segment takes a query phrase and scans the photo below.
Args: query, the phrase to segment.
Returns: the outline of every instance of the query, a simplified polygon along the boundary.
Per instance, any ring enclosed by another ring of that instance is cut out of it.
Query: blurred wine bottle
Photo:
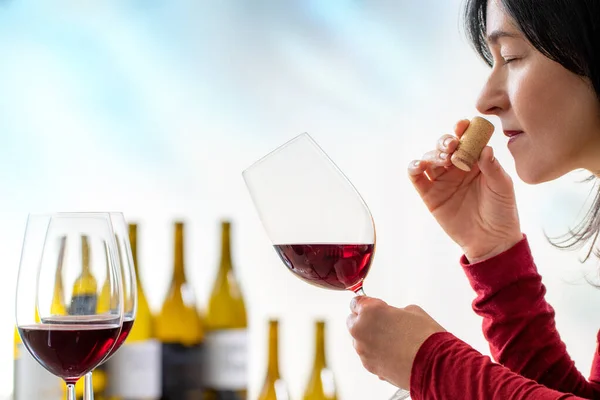
[[[232,259],[231,242],[231,223],[227,221],[221,221],[221,251],[219,267],[210,296],[206,313],[206,325],[207,333],[204,344],[204,351],[203,380],[206,392],[205,400],[247,400],[247,359],[248,355],[247,340],[247,318],[245,304],[241,290],[235,276]]]
[[[108,257],[105,262],[105,266],[104,277],[105,275],[104,283],[101,290],[96,303],[96,312],[99,314],[106,313],[110,312],[111,306],[111,300],[110,269],[110,263]]]
[[[334,378],[332,371],[328,367],[326,361],[325,332],[325,321],[316,321],[315,326],[315,353],[313,365],[309,380],[302,400],[337,400],[337,396]]]
[[[97,301],[97,282],[91,270],[90,263],[90,252],[88,238],[87,236],[81,236],[81,257],[82,269],[80,274],[74,283],[70,308],[68,312],[72,315],[92,315],[96,313]]]
[[[97,281],[91,269],[91,258],[89,240],[88,236],[81,235],[81,263],[82,267],[81,272],[73,286],[71,302],[69,309],[69,314],[74,315],[93,315],[97,312],[98,300],[97,290],[98,286]],[[106,374],[104,365],[101,365],[94,369],[92,376],[94,395],[94,400],[104,400],[104,395],[106,387]],[[84,392],[84,376],[76,384],[76,397],[82,400]]]
[[[137,290],[137,313],[133,327],[123,346],[116,352],[106,364],[108,385],[107,390],[110,400],[155,400],[161,398],[161,346],[159,341],[155,339],[152,316],[141,281],[138,255],[137,224],[129,224],[129,237],[136,276]]]
[[[162,343],[162,400],[203,400],[202,377],[202,343],[204,339],[204,331],[201,319],[197,310],[195,297],[192,289],[186,279],[184,264],[184,222],[176,222],[174,236],[174,270],[171,284],[161,310],[155,321],[155,332],[157,337]]]
[[[268,363],[266,377],[261,391],[258,400],[289,400],[289,394],[287,386],[281,377],[279,367],[279,350],[278,346],[279,328],[279,321],[274,319],[269,321],[269,336]]]
[[[49,372],[37,362],[25,347],[22,342],[17,328],[15,326],[14,337],[14,364],[13,387],[13,400],[29,400],[33,399],[56,400],[62,400],[64,397],[64,381]],[[59,264],[55,274],[54,291],[51,306],[51,313],[54,315],[65,315],[66,311],[64,303],[64,292],[62,277],[62,270],[65,251],[66,238],[62,237],[59,243],[59,256],[58,260]],[[35,310],[36,318],[36,322],[40,322],[39,313]]]

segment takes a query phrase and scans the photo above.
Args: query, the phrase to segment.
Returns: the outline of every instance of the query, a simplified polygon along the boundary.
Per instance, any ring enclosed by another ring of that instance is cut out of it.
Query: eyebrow
[[[513,33],[501,30],[495,30],[487,36],[487,39],[488,43],[492,44],[496,44],[501,38],[518,38],[522,37],[517,33]]]

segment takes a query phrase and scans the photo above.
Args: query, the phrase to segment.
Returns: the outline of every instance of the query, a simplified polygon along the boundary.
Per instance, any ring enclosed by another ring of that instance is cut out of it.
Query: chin
[[[562,173],[558,171],[554,170],[544,170],[540,165],[534,166],[530,165],[524,166],[520,166],[517,162],[516,166],[516,170],[517,174],[522,181],[527,184],[532,185],[537,185],[543,183],[549,182],[559,178],[567,173],[568,171]]]

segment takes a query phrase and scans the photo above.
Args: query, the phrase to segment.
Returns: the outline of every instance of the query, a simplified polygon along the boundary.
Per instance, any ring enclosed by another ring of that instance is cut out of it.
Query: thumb
[[[512,194],[513,188],[512,180],[495,157],[493,150],[490,146],[486,146],[481,153],[478,163],[479,168],[481,172],[485,177],[488,185],[491,189],[500,194],[506,194],[504,195]]]
[[[354,297],[351,301],[350,308],[353,314],[359,314],[366,308],[378,303],[387,304],[382,300],[366,296],[363,295]]]

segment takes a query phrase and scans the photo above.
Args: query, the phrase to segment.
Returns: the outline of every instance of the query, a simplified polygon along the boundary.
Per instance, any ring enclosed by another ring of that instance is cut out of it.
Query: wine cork
[[[451,157],[451,161],[455,166],[464,171],[470,171],[472,167],[477,161],[482,151],[489,141],[494,131],[494,125],[487,120],[481,117],[475,116],[470,122],[470,124],[460,139],[459,145]]]

